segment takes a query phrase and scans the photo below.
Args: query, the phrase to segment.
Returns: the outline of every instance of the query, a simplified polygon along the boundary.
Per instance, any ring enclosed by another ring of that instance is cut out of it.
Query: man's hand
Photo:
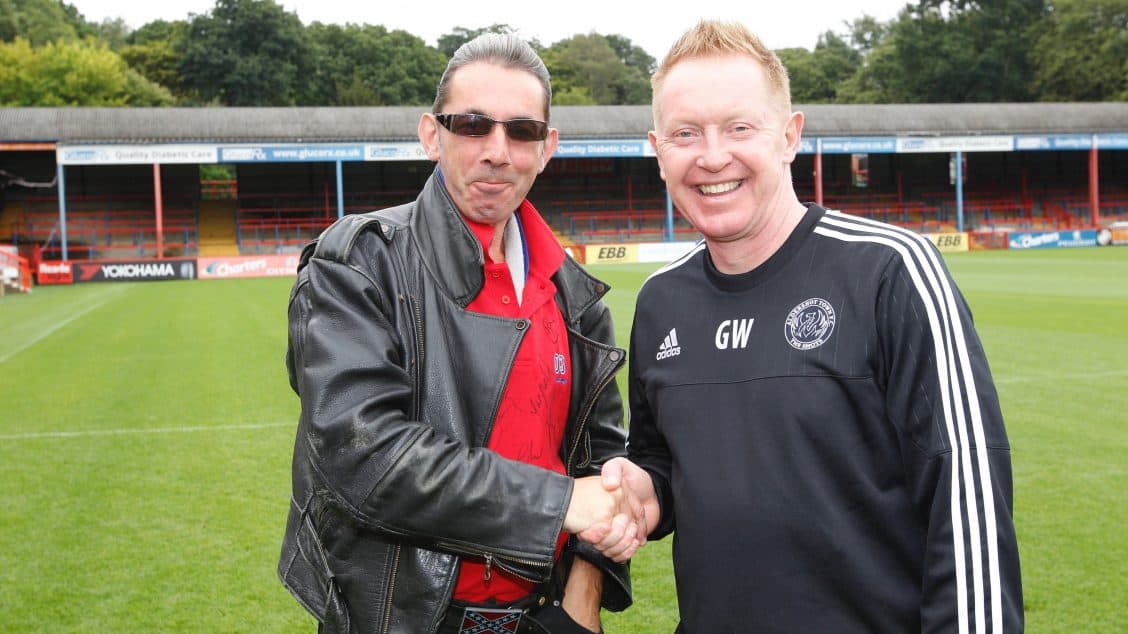
[[[645,541],[645,525],[644,508],[631,489],[617,485],[608,489],[601,475],[575,479],[572,497],[564,520],[564,529],[593,544],[605,555],[617,561],[626,561]]]
[[[618,515],[624,515],[629,520],[634,520],[636,515],[641,515],[642,507],[630,493],[618,486],[608,488],[603,481],[603,476],[593,476],[575,479],[572,497],[567,510],[563,528],[567,531],[575,534],[587,529],[596,524],[612,521]]]
[[[601,522],[593,525],[577,534],[578,538],[593,545],[604,555],[618,562],[628,560],[637,549],[646,543],[646,537],[657,525],[661,513],[651,478],[647,472],[625,458],[614,458],[604,465],[601,477],[602,487],[609,492],[620,491],[631,509],[631,516],[616,515],[610,522]]]
[[[654,491],[654,485],[646,471],[625,458],[611,458],[603,467],[601,479],[603,487],[608,491],[621,491],[632,510],[633,523],[628,523],[626,517],[616,517],[609,522],[600,522],[575,536],[594,546],[599,552],[617,562],[624,562],[646,543],[646,537],[658,525],[659,513],[658,495]]]
[[[645,535],[649,535],[656,528],[660,518],[660,507],[651,477],[645,470],[626,458],[618,457],[612,459],[605,464],[601,472],[602,482],[606,489],[612,490],[621,486],[632,493],[638,504],[642,506],[645,518]]]

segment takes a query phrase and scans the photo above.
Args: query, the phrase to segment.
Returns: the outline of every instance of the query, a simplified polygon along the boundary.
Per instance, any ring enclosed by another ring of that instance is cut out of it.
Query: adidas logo
[[[676,328],[670,330],[669,334],[665,338],[663,342],[660,346],[655,360],[659,360],[680,355],[681,349],[678,342]]]

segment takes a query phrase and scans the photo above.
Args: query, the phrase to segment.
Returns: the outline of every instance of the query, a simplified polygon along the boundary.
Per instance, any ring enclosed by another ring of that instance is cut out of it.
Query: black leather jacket
[[[629,571],[571,538],[560,563],[553,565],[554,550],[572,491],[572,478],[504,458],[484,449],[514,357],[528,322],[465,311],[483,285],[483,250],[453,204],[435,172],[413,204],[341,218],[304,251],[289,306],[289,346],[286,359],[291,385],[302,400],[292,467],[293,492],[278,572],[285,587],[331,632],[434,632],[449,602],[456,578],[458,555],[482,556],[492,565],[537,582],[561,581],[577,554],[604,570],[603,608],[620,611],[631,603]],[[614,346],[610,312],[601,299],[609,288],[567,257],[553,280],[568,329],[573,372],[571,403],[561,456],[571,477],[596,474],[604,461],[625,453],[621,399],[612,375],[624,364],[624,351]]]

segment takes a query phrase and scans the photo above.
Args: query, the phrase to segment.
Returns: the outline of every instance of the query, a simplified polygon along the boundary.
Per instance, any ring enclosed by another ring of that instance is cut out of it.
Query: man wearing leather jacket
[[[432,112],[422,115],[418,127],[420,142],[437,167],[414,203],[341,219],[304,250],[290,301],[287,362],[291,385],[302,401],[292,467],[293,493],[279,567],[281,581],[327,632],[598,632],[600,608],[622,610],[631,603],[629,572],[624,562],[646,538],[641,508],[624,490],[606,490],[597,475],[603,463],[625,453],[621,398],[612,375],[624,364],[624,351],[614,346],[611,316],[601,298],[609,288],[570,259],[525,196],[558,145],[558,132],[547,125],[551,93],[544,64],[529,46],[513,36],[486,34],[457,50],[441,79]],[[574,536],[598,525],[603,555]]]

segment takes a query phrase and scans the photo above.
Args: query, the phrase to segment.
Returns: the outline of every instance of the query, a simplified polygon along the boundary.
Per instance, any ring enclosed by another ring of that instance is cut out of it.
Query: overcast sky
[[[421,38],[429,45],[435,45],[438,37],[451,32],[455,27],[478,28],[498,23],[508,24],[524,37],[537,39],[546,46],[579,33],[622,34],[659,60],[677,37],[700,18],[717,18],[743,22],[774,49],[793,47],[813,48],[820,34],[826,31],[845,32],[844,23],[868,14],[883,22],[893,19],[908,0],[773,0],[757,2],[750,0],[717,0],[698,2],[627,2],[620,0],[560,0],[555,2],[492,0],[369,0],[283,0],[278,4],[296,13],[303,22],[381,24],[390,30],[401,29]],[[69,0],[89,21],[98,22],[108,18],[122,18],[133,29],[156,19],[177,20],[212,10],[216,0]]]

